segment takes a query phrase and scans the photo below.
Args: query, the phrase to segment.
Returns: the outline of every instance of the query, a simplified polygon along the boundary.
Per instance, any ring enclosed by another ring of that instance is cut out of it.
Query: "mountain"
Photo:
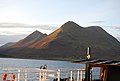
[[[14,46],[18,46],[16,47],[13,46],[6,54],[9,54],[14,57],[23,58],[27,58],[44,59],[61,59],[68,58],[66,59],[79,58],[86,58],[86,48],[90,47],[91,49],[91,54],[92,58],[97,59],[120,59],[120,42],[100,27],[98,26],[94,26],[84,27],[80,26],[74,22],[70,21],[68,21],[59,28],[49,35],[39,40],[33,42],[28,45],[26,41],[26,43],[22,43],[22,46],[18,44]],[[24,44],[26,45],[23,45]]]
[[[57,47],[58,45],[59,49],[61,47],[65,49],[62,45],[63,42],[64,44],[63,45],[67,46],[68,49],[69,44],[67,44],[71,41],[72,42],[71,38],[72,39],[76,39],[75,35],[78,35],[78,32],[83,31],[81,30],[85,28],[80,27],[80,26],[73,22],[70,21],[68,22],[63,25],[58,29],[45,38],[40,41],[39,41],[35,43],[28,47],[37,49],[44,48],[48,48],[46,47],[52,48],[52,49]],[[78,42],[76,41],[72,41],[76,43]]]
[[[12,48],[16,48],[28,46],[33,43],[37,41],[42,39],[43,38],[47,36],[46,34],[42,34],[42,33],[36,30],[37,31],[35,31],[31,34],[25,38],[19,41],[10,47]]]
[[[42,33],[36,30],[37,31],[35,31],[29,35],[25,38],[15,43],[8,43],[0,47],[0,53],[3,54],[7,54],[8,53],[9,55],[10,51],[14,51],[16,49],[20,49],[30,45],[33,43],[37,42],[37,41],[42,39],[43,38],[47,36],[46,34],[42,34]]]
[[[96,26],[92,26],[85,28],[82,27],[75,23],[71,21],[70,21],[68,22],[63,25],[58,29],[45,38],[40,41],[37,42],[31,45],[30,48],[34,48],[38,49],[43,48],[56,48],[56,45],[61,48],[65,49],[65,47],[70,48],[68,47],[72,48],[71,47],[75,48],[74,47],[78,48],[79,46],[81,49],[81,45],[87,47],[85,46],[86,44],[88,48],[88,46],[94,46],[98,45],[99,47],[105,45],[104,47],[106,47],[110,46],[111,43],[111,46],[120,46],[120,44],[116,39],[101,28],[102,27]],[[63,46],[64,44],[64,48]]]
[[[11,56],[3,54],[0,54],[0,58],[13,58]]]
[[[44,49],[44,53],[43,54],[47,53],[45,54],[53,55],[55,57],[73,57],[81,57],[85,58],[86,50],[87,47],[91,47],[92,51],[91,49],[92,56],[93,58],[97,58],[112,59],[113,56],[116,57],[120,56],[120,42],[113,37],[100,27],[98,26],[90,26],[85,28],[80,26],[77,24],[71,21],[64,23],[59,29],[58,29],[45,38],[35,43],[30,46],[29,47],[29,48],[38,49]]]
[[[0,49],[8,48],[9,47],[15,44],[14,42],[10,42],[8,43],[7,43],[4,45],[0,47]]]

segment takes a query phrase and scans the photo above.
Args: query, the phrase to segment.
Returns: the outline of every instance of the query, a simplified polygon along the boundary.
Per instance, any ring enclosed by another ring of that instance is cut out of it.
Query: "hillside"
[[[97,59],[114,59],[112,60],[120,59],[120,42],[100,27],[98,26],[94,26],[84,27],[80,26],[77,24],[71,21],[68,21],[59,28],[49,35],[39,40],[33,42],[28,45],[28,42],[25,43],[25,46],[23,42],[22,45],[22,46],[18,44],[13,47],[6,52],[6,53],[11,55],[12,56],[20,58],[27,58],[44,59],[49,59],[66,58],[85,58],[86,56],[86,48],[88,47],[92,48],[91,49],[92,58]],[[16,46],[18,47],[15,47]]]
[[[0,58],[12,58],[10,55],[0,54]]]
[[[32,44],[33,43],[37,42],[37,41],[42,39],[43,38],[47,36],[46,34],[42,34],[42,33],[36,30],[37,31],[35,31],[31,34],[25,38],[19,41],[13,45],[12,44],[11,48],[15,48],[28,46]]]
[[[37,31],[35,31],[23,39],[15,43],[8,43],[0,47],[0,53],[3,54],[9,54],[12,50],[12,52],[17,51],[14,49],[19,49],[20,47],[20,49],[25,47],[31,45],[31,44],[36,42],[47,36],[46,34],[42,34],[42,33],[36,30]]]
[[[7,43],[4,45],[0,47],[0,49],[8,48],[9,47],[15,44],[14,42],[10,42],[8,43]]]

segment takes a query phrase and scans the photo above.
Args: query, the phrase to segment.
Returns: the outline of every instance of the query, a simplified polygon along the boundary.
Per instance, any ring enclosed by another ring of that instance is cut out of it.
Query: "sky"
[[[80,25],[84,27],[96,25],[100,26],[104,29],[109,33],[119,40],[120,40],[120,0],[0,0],[0,45],[2,45],[8,42],[14,42],[24,38],[25,37],[31,33],[36,30],[39,30],[40,32],[49,34],[58,28],[63,24],[68,21],[73,21]]]

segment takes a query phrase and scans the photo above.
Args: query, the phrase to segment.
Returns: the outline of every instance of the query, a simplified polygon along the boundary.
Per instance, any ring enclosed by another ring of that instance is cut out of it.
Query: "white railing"
[[[0,81],[4,81],[1,79],[5,76],[3,75],[6,74],[8,75],[6,79],[9,80],[13,81],[10,79],[14,78],[12,76],[13,73],[15,76],[15,81],[82,81],[83,78],[85,78],[85,69],[46,69],[30,68],[3,68],[5,69],[0,69]]]

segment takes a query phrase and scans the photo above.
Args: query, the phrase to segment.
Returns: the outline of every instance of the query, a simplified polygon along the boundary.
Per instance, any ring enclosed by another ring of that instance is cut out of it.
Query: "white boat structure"
[[[1,79],[0,81],[82,81],[83,78],[85,78],[85,69],[47,69],[31,68],[1,68],[0,71],[0,79]]]

